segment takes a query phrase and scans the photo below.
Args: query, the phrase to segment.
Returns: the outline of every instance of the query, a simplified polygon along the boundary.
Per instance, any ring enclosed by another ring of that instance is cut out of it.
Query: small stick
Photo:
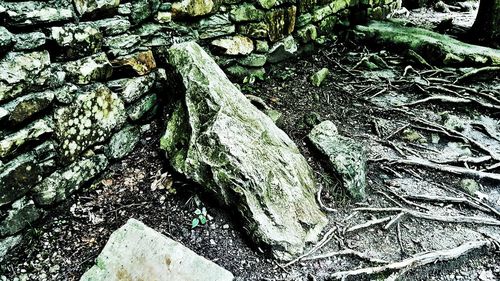
[[[371,220],[364,223],[353,226],[346,230],[345,233],[352,232],[362,229],[371,227],[371,226],[379,224],[384,223],[391,220],[392,217],[390,216],[386,217],[383,217],[385,218]],[[363,208],[357,208],[360,209],[365,209]],[[399,208],[397,209],[401,209],[403,208]]]
[[[336,256],[341,256],[352,255],[364,260],[366,260],[373,263],[377,263],[388,264],[389,262],[385,260],[380,259],[371,257],[370,256],[360,252],[350,249],[346,249],[339,251],[335,251],[322,254],[315,256],[309,257],[302,259],[305,261],[311,260],[322,259],[331,257]]]
[[[402,212],[398,214],[399,215],[394,216],[392,220],[387,224],[386,225],[384,228],[386,230],[390,229],[393,225],[397,223],[399,227],[399,223],[401,219],[402,219],[405,214],[406,213]]]

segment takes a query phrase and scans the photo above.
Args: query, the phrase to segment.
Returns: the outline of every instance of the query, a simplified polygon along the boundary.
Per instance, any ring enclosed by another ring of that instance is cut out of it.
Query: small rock
[[[23,197],[13,203],[8,213],[7,217],[3,219],[0,223],[0,236],[7,236],[15,234],[27,227],[32,223],[38,219],[44,212],[35,206],[33,201]]]
[[[462,190],[470,195],[475,195],[475,193],[479,191],[479,185],[475,180],[471,179],[462,179],[460,182],[460,187]]]
[[[318,71],[310,77],[311,84],[317,87],[319,87],[329,74],[330,72],[328,68],[322,68],[322,69]]]
[[[213,40],[211,43],[212,45],[221,49],[225,55],[246,55],[251,53],[254,49],[253,41],[250,38],[239,35],[230,37]]]
[[[147,74],[156,69],[156,62],[153,55],[152,50],[147,51],[139,52],[114,59],[111,63],[114,69],[118,71],[127,72],[134,72],[139,75],[143,75]]]
[[[88,84],[94,81],[102,81],[108,79],[112,74],[113,70],[112,66],[104,53],[100,53],[95,55],[66,63],[64,67],[67,73],[68,80],[76,84]]]
[[[275,63],[280,62],[295,56],[297,52],[298,48],[298,46],[296,41],[291,35],[274,44],[271,48],[269,52],[269,54],[268,61],[271,63]]]

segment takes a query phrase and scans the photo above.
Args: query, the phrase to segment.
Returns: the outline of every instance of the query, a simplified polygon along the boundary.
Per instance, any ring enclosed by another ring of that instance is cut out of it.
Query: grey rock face
[[[130,107],[127,111],[128,116],[131,120],[136,121],[140,119],[150,110],[157,104],[157,95],[153,93],[142,98],[131,106]]]
[[[71,5],[63,6],[57,5],[53,3],[42,1],[25,1],[21,2],[15,1],[17,2],[5,2],[1,4],[6,10],[5,14],[7,18],[5,22],[9,26],[23,27],[26,26],[34,26],[43,24],[68,21],[74,18],[74,14],[70,6]]]
[[[129,280],[172,280],[195,281],[230,281],[235,278],[231,273],[212,262],[200,256],[181,244],[159,233],[134,219],[130,219],[124,226],[114,232],[96,261],[96,265],[89,270],[82,276],[81,281],[106,280],[110,281]]]
[[[33,197],[36,203],[40,205],[48,205],[65,200],[70,195],[80,188],[82,184],[90,180],[105,169],[108,164],[107,158],[103,155],[96,155],[89,158],[78,161],[72,164],[63,172],[55,172],[45,179],[33,189],[34,193]]]
[[[336,126],[330,121],[324,121],[315,126],[308,136],[309,139],[316,148],[329,159],[329,161],[332,166],[332,170],[340,176],[343,182],[344,186],[352,197],[357,200],[363,200],[366,196],[365,192],[366,182],[366,159],[362,147],[352,139],[339,135]]]
[[[57,44],[57,56],[65,60],[71,60],[94,54],[100,51],[103,43],[103,34],[92,24],[81,24],[77,25],[73,24],[69,24],[61,27],[53,27],[51,30],[51,39]]]
[[[117,17],[98,20],[93,22],[95,26],[97,26],[99,29],[105,36],[116,35],[124,33],[130,29],[131,25],[130,21],[126,18],[117,16]]]
[[[40,75],[43,69],[48,67],[50,64],[50,59],[48,51],[42,51],[38,52],[25,53],[11,52],[0,60],[0,101],[2,101],[13,98],[19,95],[32,84],[36,83],[36,77]]]
[[[269,55],[268,60],[269,62],[274,63],[280,62],[295,56],[298,50],[298,46],[296,41],[292,36],[288,36],[282,40],[277,42],[273,45],[269,51]]]
[[[277,128],[271,119],[252,105],[230,81],[209,55],[204,52],[196,43],[190,42],[175,45],[168,50],[169,62],[182,77],[185,94],[177,103],[171,118],[168,122],[166,132],[161,141],[161,145],[174,168],[200,184],[215,194],[223,204],[238,210],[251,237],[257,242],[270,247],[274,256],[279,259],[290,259],[303,251],[305,242],[315,240],[326,224],[326,219],[315,202],[315,183],[311,169],[295,145],[284,132]]]
[[[147,75],[133,78],[127,78],[111,81],[107,83],[107,86],[114,92],[118,93],[123,100],[127,103],[133,102],[148,92],[152,89],[155,83],[156,77],[156,71]]]
[[[8,31],[5,27],[0,26],[0,53],[3,53],[7,51],[13,46],[16,41],[14,35]]]
[[[134,148],[136,144],[140,141],[141,131],[140,127],[134,126],[128,126],[113,135],[113,136],[110,140],[109,144],[105,151],[106,156],[111,159],[118,159],[122,158],[131,152]]]
[[[2,239],[0,239],[0,262],[2,262],[4,258],[4,257],[9,251],[20,243],[22,239],[22,236],[20,235],[16,235],[18,236],[12,236]]]
[[[120,0],[74,0],[74,5],[77,11],[81,15],[94,15],[98,13],[104,14],[108,13],[113,10],[117,9],[120,2]]]
[[[43,179],[43,177],[53,172],[56,167],[54,159],[55,155],[55,145],[51,142],[47,142],[35,148],[31,151],[17,157],[0,167],[0,206],[7,204],[25,195],[35,185]]]
[[[153,16],[158,10],[160,4],[160,0],[135,0],[137,1],[132,1],[131,12],[130,17],[132,24],[136,25]]]
[[[33,50],[42,46],[45,45],[46,41],[46,37],[44,33],[40,32],[30,32],[32,33],[27,33],[17,34],[16,37],[16,43],[14,46],[14,50],[19,51]]]
[[[35,206],[33,201],[23,197],[13,203],[8,213],[7,217],[3,219],[0,223],[0,236],[5,236],[12,235],[17,233],[28,226],[33,222],[37,220],[44,212]]]
[[[217,14],[204,19],[200,20],[198,29],[200,39],[208,39],[218,37],[220,36],[233,34],[235,31],[235,25],[229,20],[229,16],[226,12],[226,14]]]
[[[68,80],[73,83],[82,85],[83,84],[88,84],[94,81],[102,81],[108,79],[112,74],[113,69],[108,59],[104,53],[100,53],[90,57],[86,57],[79,60],[69,62],[64,65],[64,67],[67,73]]]
[[[102,84],[94,84],[84,89],[78,95],[76,99],[71,105],[58,108],[54,114],[56,136],[61,144],[61,161],[68,163],[77,158],[79,154],[92,145],[103,141],[110,137],[112,132],[122,126],[126,119],[124,105],[121,99]]]
[[[17,124],[22,122],[28,119],[35,114],[47,108],[51,104],[54,99],[54,92],[49,90],[42,92],[29,94],[18,98],[4,105],[3,108],[8,112],[7,119],[8,123]]]
[[[1,159],[14,153],[17,149],[22,147],[27,143],[34,141],[40,138],[53,132],[53,130],[51,127],[51,122],[45,119],[39,119],[30,124],[24,128],[18,131],[6,136],[0,140],[0,159]]]

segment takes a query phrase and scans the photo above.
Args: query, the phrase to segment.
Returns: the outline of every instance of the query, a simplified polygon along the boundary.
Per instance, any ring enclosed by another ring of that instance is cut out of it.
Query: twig
[[[345,233],[352,232],[362,229],[368,228],[374,225],[381,224],[391,220],[393,218],[390,216],[388,217],[383,217],[385,218],[371,220],[364,223],[353,226],[346,230]],[[363,208],[358,208],[361,209],[365,209]]]
[[[371,257],[369,255],[350,249],[345,249],[343,250],[330,252],[322,254],[315,256],[309,257],[302,259],[305,261],[311,260],[322,259],[331,257],[336,256],[343,256],[350,255],[355,256],[359,258],[373,263],[377,263],[388,264],[389,262],[385,260],[380,259]]]
[[[312,254],[322,247],[324,245],[327,243],[334,237],[335,233],[334,233],[337,229],[336,225],[330,229],[316,245],[307,252],[287,263],[281,266],[285,268],[295,263]]]
[[[487,240],[483,240],[479,241],[474,241],[465,243],[455,248],[436,251],[420,255],[397,262],[382,266],[362,268],[355,270],[337,272],[331,275],[332,278],[344,280],[348,277],[355,276],[372,275],[382,273],[387,271],[406,270],[415,268],[440,261],[440,262],[445,261],[453,260],[474,250],[478,250],[491,245],[491,242]]]

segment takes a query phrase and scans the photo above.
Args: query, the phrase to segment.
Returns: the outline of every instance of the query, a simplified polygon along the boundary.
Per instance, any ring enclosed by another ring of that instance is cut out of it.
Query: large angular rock
[[[103,155],[94,155],[92,157],[75,162],[68,167],[65,171],[58,171],[53,173],[33,189],[33,198],[36,203],[40,205],[49,205],[58,202],[64,201],[70,195],[80,188],[84,183],[89,181],[105,169],[108,164],[107,158]]]
[[[47,90],[47,91],[29,94],[18,98],[4,105],[3,108],[8,111],[8,117],[6,118],[9,124],[18,124],[24,121],[30,119],[34,115],[39,112],[47,108],[53,101],[55,96],[53,91]]]
[[[215,12],[218,8],[218,4],[216,0],[184,0],[181,2],[177,2],[173,3],[171,8],[173,17],[177,18],[182,17],[194,17],[206,15]]]
[[[108,88],[102,84],[97,83],[83,89],[72,104],[68,106],[58,108],[54,113],[55,127],[55,131],[61,147],[61,161],[68,163],[77,158],[79,154],[92,145],[102,142],[111,136],[111,132],[120,128],[126,119],[124,104],[120,98]]]
[[[226,14],[217,14],[204,19],[200,20],[198,30],[200,39],[206,39],[213,38],[234,33],[236,28],[234,24],[229,20],[229,16],[226,12]]]
[[[210,44],[223,52],[223,54],[230,55],[246,55],[251,53],[254,49],[253,41],[249,38],[241,35],[237,35],[235,36],[217,39],[212,41]]]
[[[309,139],[316,148],[328,158],[334,172],[339,175],[342,180],[344,186],[352,197],[357,200],[363,200],[366,196],[365,192],[366,182],[366,158],[362,147],[358,143],[351,139],[338,134],[336,126],[330,121],[324,121],[314,127],[308,136]]]
[[[236,209],[243,219],[245,228],[254,240],[270,248],[274,256],[279,259],[290,259],[303,251],[306,242],[316,240],[318,235],[326,224],[326,219],[315,202],[315,183],[311,168],[296,146],[283,131],[276,127],[271,119],[251,104],[229,80],[213,60],[200,46],[193,42],[174,45],[168,52],[169,62],[181,76],[185,92],[176,103],[175,108],[161,142],[161,147],[165,150],[171,164],[175,169],[211,191],[224,205]]]
[[[27,33],[17,34],[16,37],[16,43],[14,46],[14,50],[19,51],[24,51],[31,50],[42,47],[46,42],[46,37],[44,33],[40,32],[30,32],[32,33]]]
[[[20,155],[4,165],[0,165],[0,206],[4,205],[24,196],[35,185],[43,179],[43,177],[53,172],[55,168],[55,162],[53,159],[55,156],[55,146],[51,141],[38,146],[30,152]]]
[[[181,244],[159,233],[134,219],[129,219],[127,223],[112,234],[109,240],[101,253],[97,258],[96,265],[86,272],[79,281],[86,281],[105,280],[109,281],[130,280],[173,280],[192,281],[230,281],[235,278],[231,273],[212,262],[200,256]]]
[[[107,83],[107,86],[114,92],[118,93],[123,100],[127,103],[130,103],[135,101],[140,97],[152,90],[156,80],[156,72],[154,72],[143,76],[131,78],[125,78],[111,81]]]
[[[47,68],[50,64],[50,59],[48,51],[41,51],[39,52],[24,53],[18,52],[10,52],[0,60],[0,102],[6,100],[13,98],[19,95],[32,84],[36,83],[35,78],[40,75],[43,69]]]
[[[101,49],[103,41],[103,35],[97,28],[97,27],[91,24],[81,24],[77,25],[73,24],[69,24],[61,27],[52,27],[51,32],[51,38],[55,43],[56,47],[57,56],[65,60],[77,59],[85,56],[92,55],[99,52]]]
[[[151,50],[139,52],[121,57],[116,58],[111,62],[116,71],[123,72],[134,73],[138,75],[144,75],[149,73],[156,68],[156,63],[155,59]]]
[[[268,35],[271,42],[275,42],[281,39],[290,34],[294,31],[295,26],[296,14],[296,10],[297,10],[295,6],[291,6],[286,8],[274,9],[271,11],[267,12],[265,19],[269,27],[269,31]]]
[[[141,133],[141,129],[137,126],[128,126],[113,135],[109,142],[108,146],[106,147],[105,154],[111,159],[118,159],[122,158],[132,151],[136,145],[140,140]]]

